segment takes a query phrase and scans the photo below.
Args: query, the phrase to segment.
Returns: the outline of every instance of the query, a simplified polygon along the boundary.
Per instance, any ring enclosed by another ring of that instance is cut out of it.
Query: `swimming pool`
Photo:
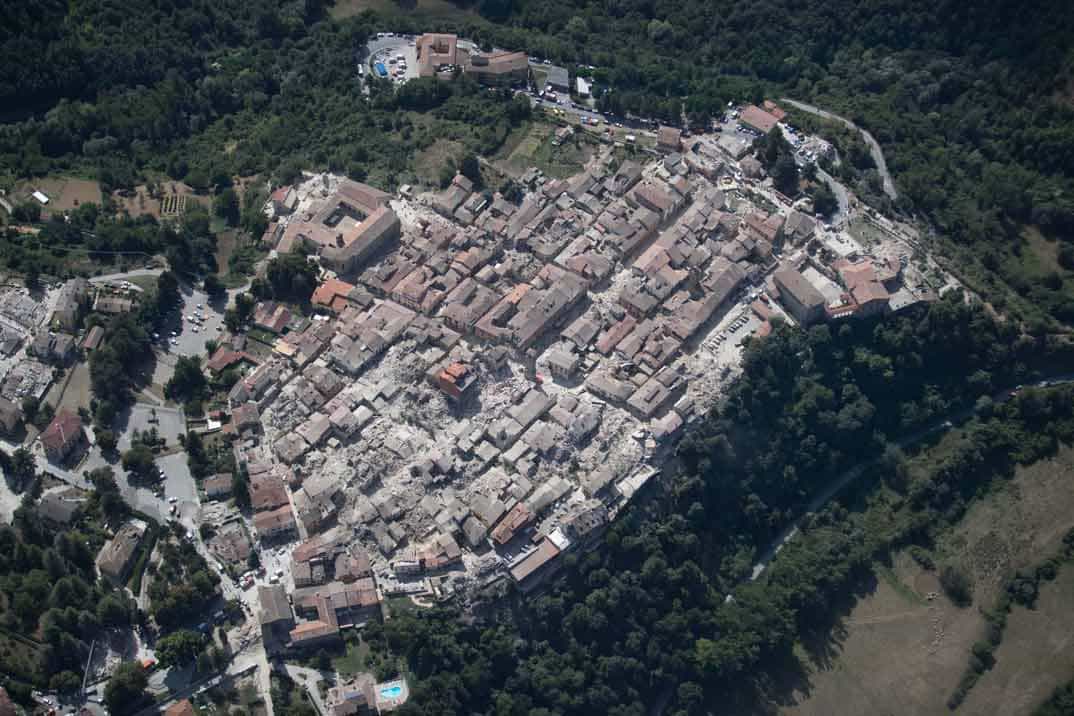
[[[402,692],[402,687],[399,685],[393,685],[391,686],[380,689],[380,695],[382,698],[393,699],[398,698]]]

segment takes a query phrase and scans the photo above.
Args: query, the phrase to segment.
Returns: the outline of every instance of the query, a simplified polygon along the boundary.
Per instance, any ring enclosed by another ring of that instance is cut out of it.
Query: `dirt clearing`
[[[18,183],[15,190],[18,195],[24,194],[28,198],[33,190],[41,191],[49,198],[49,202],[43,209],[46,214],[53,213],[60,213],[72,210],[85,203],[94,203],[99,205],[102,201],[102,194],[100,185],[97,181],[59,176],[33,180]]]
[[[237,245],[238,237],[236,230],[230,229],[219,233],[216,237],[216,253],[217,273],[222,276],[229,272],[229,260]]]

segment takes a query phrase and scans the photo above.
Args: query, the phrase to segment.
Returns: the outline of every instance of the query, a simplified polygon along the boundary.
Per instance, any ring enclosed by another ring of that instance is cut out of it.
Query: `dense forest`
[[[59,170],[94,173],[108,188],[131,187],[148,174],[183,180],[198,190],[226,187],[232,176],[265,173],[290,182],[302,168],[324,167],[391,186],[415,153],[438,138],[455,139],[478,151],[493,151],[529,107],[465,81],[448,85],[418,82],[396,93],[390,82],[373,83],[366,98],[356,71],[357,53],[375,26],[371,17],[342,24],[322,20],[322,2],[293,0],[266,7],[231,0],[224,2],[154,0],[140,5],[138,13],[116,0],[91,0],[69,10],[67,2],[46,2],[12,7],[0,35],[0,56],[12,71],[0,83],[0,105],[9,110],[10,122],[0,125],[0,166],[18,176],[39,176]]]

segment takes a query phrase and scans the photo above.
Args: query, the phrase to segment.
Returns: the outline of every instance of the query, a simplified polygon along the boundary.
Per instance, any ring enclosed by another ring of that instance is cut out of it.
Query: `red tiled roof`
[[[311,302],[315,305],[330,307],[334,306],[334,302],[337,297],[345,296],[356,287],[354,285],[335,278],[329,278],[320,284],[312,295]]]
[[[47,451],[58,451],[71,442],[80,439],[82,435],[82,423],[78,415],[62,408],[55,416],[53,420],[41,435],[41,441]]]
[[[750,105],[743,110],[740,117],[740,122],[763,133],[767,133],[778,123],[778,119],[773,115],[754,105]]]

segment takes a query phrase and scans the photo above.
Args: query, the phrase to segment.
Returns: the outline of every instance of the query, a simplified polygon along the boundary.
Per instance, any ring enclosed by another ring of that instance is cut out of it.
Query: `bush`
[[[935,570],[935,563],[928,551],[919,545],[914,545],[909,548],[909,555],[924,569],[931,571]]]
[[[957,605],[961,607],[969,606],[972,602],[972,583],[962,568],[954,565],[948,565],[941,570],[940,581],[946,595]]]

